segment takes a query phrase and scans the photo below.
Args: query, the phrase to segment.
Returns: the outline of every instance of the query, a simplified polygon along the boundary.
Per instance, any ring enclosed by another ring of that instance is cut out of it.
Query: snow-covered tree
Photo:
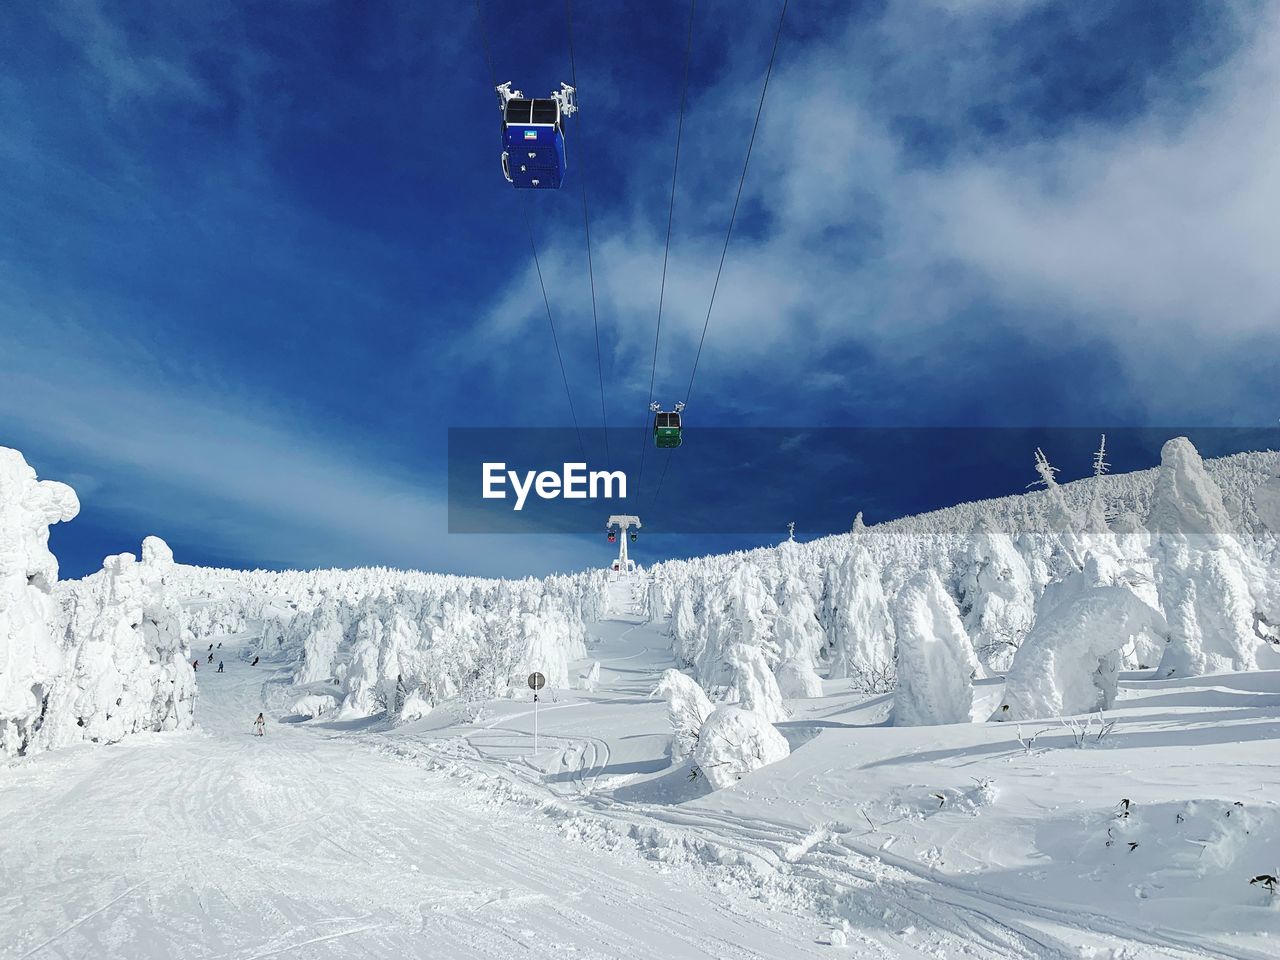
[[[854,681],[855,688],[868,693],[883,693],[891,689],[896,675],[894,627],[880,573],[865,546],[855,543],[853,548],[837,567],[832,586],[832,650],[830,676],[834,678],[848,678]]]
[[[164,542],[149,537],[142,564],[130,553],[106,558],[102,571],[95,576],[95,594],[85,596],[66,624],[65,643],[69,667],[49,694],[48,715],[38,738],[47,746],[61,746],[81,739],[108,744],[136,732],[184,729],[193,726],[195,685],[180,605],[165,593],[165,579],[172,566],[172,556]]]
[[[774,628],[779,654],[779,663],[775,671],[782,697],[795,698],[818,697],[822,695],[822,682],[815,669],[815,662],[824,640],[812,598],[804,584],[794,577],[788,577],[783,583],[778,615]]]
[[[963,621],[979,657],[990,669],[1000,672],[1007,669],[1034,619],[1035,591],[1030,570],[1008,534],[993,529],[989,523],[984,523],[971,541],[964,564],[960,587]]]
[[[910,579],[893,605],[898,650],[897,661],[897,685],[894,696],[892,722],[899,726],[910,726],[970,722],[973,702],[972,679],[978,668],[977,660],[954,603],[935,572],[927,569]]]
[[[1254,564],[1237,538],[1220,490],[1208,473],[1198,452],[1187,438],[1175,438],[1165,443],[1146,527],[1156,537],[1156,583],[1169,630],[1169,641],[1158,670],[1161,676],[1192,676],[1214,672],[1255,669],[1260,637],[1255,628],[1255,602],[1249,583]]]
[[[1002,705],[993,716],[993,720],[1016,720],[1088,713],[1114,705],[1125,645],[1146,633],[1162,634],[1166,627],[1161,613],[1125,586],[1105,582],[1109,577],[1099,572],[1097,559],[1091,556],[1086,559],[1086,570],[1072,576],[1072,585],[1065,592],[1071,594],[1038,620],[1016,654],[1008,673]]]
[[[738,703],[743,709],[758,713],[768,722],[773,723],[786,719],[787,713],[775,676],[769,668],[760,647],[743,643],[732,645],[726,652],[726,659],[731,675],[727,701]]]
[[[72,488],[54,481],[37,481],[36,474],[18,451],[0,447],[0,755],[24,754],[44,720],[47,694],[63,668],[63,654],[54,632],[55,606],[51,594],[58,577],[58,563],[48,549],[48,526],[74,518],[80,505]]]
[[[692,754],[697,744],[702,726],[714,708],[700,686],[685,674],[673,669],[667,669],[663,674],[660,681],[651,695],[663,697],[667,703],[668,716],[673,735],[671,753],[672,761],[679,761]]]

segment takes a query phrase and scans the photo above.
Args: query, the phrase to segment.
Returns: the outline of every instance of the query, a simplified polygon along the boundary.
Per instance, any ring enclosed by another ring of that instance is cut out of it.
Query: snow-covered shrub
[[[972,678],[978,667],[977,660],[954,603],[935,572],[927,569],[909,580],[896,600],[893,610],[898,645],[897,686],[894,695],[892,722],[900,726],[910,726],[970,722],[973,702]]]
[[[51,594],[58,575],[57,561],[48,549],[48,526],[76,517],[80,505],[72,488],[54,481],[37,481],[36,474],[18,451],[0,447],[0,755],[24,754],[46,718],[47,700],[52,685],[63,669],[63,654],[54,632],[55,607]]]
[[[693,754],[695,763],[713,787],[719,789],[731,786],[752,771],[786,758],[790,752],[788,743],[766,718],[756,712],[729,705],[721,705],[714,710],[703,724]]]
[[[290,706],[290,714],[303,716],[313,719],[336,712],[338,704],[335,698],[329,695],[309,694],[298,699]]]
[[[698,741],[701,728],[714,707],[700,686],[687,676],[675,669],[667,669],[663,674],[660,681],[650,696],[662,696],[667,702],[668,716],[673,736],[671,748],[672,760],[678,761],[692,754]]]

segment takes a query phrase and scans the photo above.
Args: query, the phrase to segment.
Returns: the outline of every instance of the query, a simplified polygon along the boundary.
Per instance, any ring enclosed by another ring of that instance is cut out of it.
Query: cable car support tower
[[[636,532],[643,526],[638,516],[628,515],[611,515],[607,521],[606,527],[611,541],[616,538],[613,530],[617,529],[616,539],[619,545],[619,555],[612,568],[621,573],[631,572],[634,568],[634,562],[628,558],[628,542],[635,542],[638,538]]]

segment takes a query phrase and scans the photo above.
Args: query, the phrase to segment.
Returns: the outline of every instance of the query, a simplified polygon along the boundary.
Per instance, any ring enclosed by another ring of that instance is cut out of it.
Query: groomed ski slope
[[[615,851],[563,836],[538,813],[504,803],[467,783],[399,761],[351,732],[291,723],[274,708],[289,671],[253,668],[228,656],[225,675],[201,669],[197,732],[138,736],[108,747],[83,747],[14,763],[0,773],[0,956],[7,958],[171,958],[570,957],[805,957],[819,954],[804,920],[770,912],[744,895],[718,893],[698,877],[656,870],[633,851]],[[252,719],[264,708],[270,718],[264,738],[251,736]]]
[[[573,676],[601,663],[597,689],[545,691],[535,752],[533,706],[528,697],[492,702],[470,723],[446,705],[417,723],[303,721],[287,713],[302,689],[288,686],[288,671],[235,662],[236,638],[227,639],[228,675],[199,672],[198,732],[137,736],[117,745],[45,755],[0,769],[0,957],[596,957],[1149,958],[1262,960],[1280,938],[1280,905],[1246,880],[1280,862],[1280,813],[1270,793],[1279,778],[1280,671],[1171,681],[1126,678],[1112,733],[1083,750],[1054,722],[1026,724],[1022,734],[1040,734],[1029,750],[1016,742],[1012,724],[883,727],[888,699],[850,694],[842,681],[827,681],[823,699],[791,702],[792,718],[778,726],[792,745],[791,757],[715,793],[668,760],[665,706],[647,696],[671,661],[667,638],[633,613],[641,582],[611,584],[612,618],[594,626],[595,642]],[[975,712],[989,711],[1000,690],[997,681],[979,686]],[[259,709],[269,716],[266,738],[249,736]]]

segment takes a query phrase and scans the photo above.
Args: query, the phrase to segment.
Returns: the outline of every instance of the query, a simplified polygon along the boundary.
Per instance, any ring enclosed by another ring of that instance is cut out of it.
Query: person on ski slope
[[[220,660],[218,664],[217,673],[224,673],[224,662]]]
[[[255,656],[251,664],[251,666],[255,666],[257,665],[259,661],[259,657]]]
[[[265,726],[265,720],[263,714],[259,712],[259,714],[254,722],[254,733],[258,736],[264,736]]]

